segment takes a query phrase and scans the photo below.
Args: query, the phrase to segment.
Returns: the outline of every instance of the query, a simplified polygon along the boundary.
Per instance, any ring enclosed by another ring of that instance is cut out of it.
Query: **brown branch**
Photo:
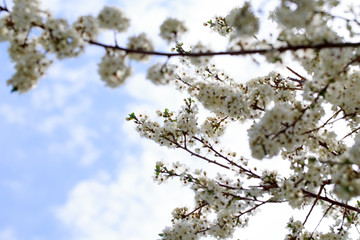
[[[292,123],[288,125],[283,129],[279,131],[275,134],[271,134],[267,135],[269,136],[273,135],[272,139],[274,139],[280,135],[280,134],[285,133],[287,129],[295,127],[295,126],[299,120],[300,121],[307,110],[311,108],[316,104],[320,97],[321,96],[325,93],[330,84],[329,82],[327,85],[318,92],[318,94],[314,100],[313,100],[311,104],[309,104],[306,108],[302,110],[300,114]]]
[[[349,210],[351,210],[360,213],[360,209],[349,205],[335,200],[331,199],[327,197],[321,196],[318,197],[318,196],[318,195],[304,189],[302,189],[302,192],[308,196],[314,198],[319,198],[319,199],[327,202],[340,207],[347,208]]]
[[[320,140],[319,139],[318,144],[323,147],[329,151],[330,151],[329,147],[328,147],[327,143],[324,142]],[[335,156],[339,156],[341,154],[334,151],[329,152],[331,153]]]
[[[162,137],[166,140],[176,145],[176,147],[180,148],[191,154],[193,156],[195,156],[208,162],[213,164],[217,165],[226,169],[230,169],[231,168],[218,162],[214,160],[209,159],[203,156],[192,151],[178,143],[178,142],[165,137]]]
[[[218,156],[222,158],[228,162],[230,164],[237,167],[243,171],[249,176],[256,178],[261,178],[260,176],[250,170],[245,168],[231,160],[219,152],[210,145],[205,143],[204,141],[196,137],[192,137],[195,139],[206,146],[209,149],[213,152]]]
[[[176,80],[180,81],[181,82],[189,87],[199,90],[199,88],[190,84],[185,81],[179,76],[177,76]]]
[[[307,221],[311,213],[315,206],[318,201],[322,191],[324,189],[324,185],[325,184],[321,185],[320,189],[315,200],[314,200],[313,204],[310,209],[303,223],[304,226]]]
[[[123,51],[127,53],[143,54],[159,56],[174,57],[182,56],[195,57],[210,56],[231,55],[229,56],[241,55],[264,54],[275,51],[282,53],[282,52],[291,51],[311,49],[319,50],[329,48],[341,48],[356,47],[360,47],[360,42],[325,43],[310,45],[291,45],[275,48],[250,49],[249,50],[229,51],[212,52],[196,53],[182,52],[174,53],[154,51],[147,51],[134,49],[130,49],[114,45],[109,45],[90,40],[85,40],[90,44],[110,49]]]
[[[202,209],[204,207],[208,205],[208,203],[205,203],[196,208],[194,210],[187,214],[183,215],[183,218],[186,218],[197,211]]]
[[[319,127],[306,131],[300,134],[303,135],[319,130],[327,125],[330,121],[332,119],[338,115],[342,110],[341,109],[339,110],[332,115],[324,124]]]
[[[311,234],[309,238],[309,239],[313,239],[312,237],[318,227],[329,211],[333,206],[335,204],[331,204],[327,209],[323,215],[319,222]]]
[[[360,127],[359,127],[355,129],[343,137],[342,140],[343,140],[347,137],[358,131],[360,128]]]
[[[263,205],[270,202],[271,201],[267,201],[263,202],[259,204],[258,204],[244,212],[242,212],[237,216],[236,217],[236,218],[240,218],[241,216],[245,214],[253,211]]]
[[[287,66],[286,68],[302,80],[298,80],[299,83],[303,84],[306,80],[306,78],[302,76],[295,71],[289,67]]]

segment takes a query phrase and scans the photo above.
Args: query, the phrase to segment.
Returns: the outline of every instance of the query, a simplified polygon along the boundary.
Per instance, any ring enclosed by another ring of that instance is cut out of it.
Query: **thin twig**
[[[312,237],[318,227],[327,214],[330,209],[331,209],[334,204],[331,204],[327,210],[325,212],[317,225],[311,234],[309,238],[310,239],[312,239]]]
[[[310,215],[316,204],[319,199],[321,193],[324,187],[324,185],[321,185],[320,189],[315,200],[314,199],[313,205],[312,205],[310,210],[307,215],[303,223],[304,226],[307,221]]]
[[[166,140],[176,145],[176,147],[177,147],[186,151],[192,155],[204,160],[210,163],[217,165],[226,169],[230,169],[231,168],[218,162],[214,160],[212,160],[201,155],[194,152],[187,148],[186,148],[177,142],[165,137],[162,137]]]
[[[205,203],[196,208],[194,210],[187,214],[183,215],[184,219],[185,218],[189,216],[195,212],[202,209],[204,207],[208,205],[208,203]]]
[[[301,135],[307,134],[312,132],[315,131],[319,130],[327,125],[330,121],[332,119],[338,115],[342,110],[341,109],[339,110],[332,115],[324,124],[319,127],[317,127],[317,128],[306,131],[300,134]]]
[[[207,144],[202,140],[196,137],[192,137],[196,140],[203,144],[209,149],[213,152],[218,156],[222,158],[228,162],[230,164],[237,167],[243,171],[249,176],[256,178],[261,178],[260,176],[250,170],[245,168],[231,160],[222,154],[211,146],[212,145]]]
[[[347,137],[358,131],[360,128],[360,127],[359,127],[355,129],[343,137],[342,140],[343,140]]]
[[[301,81],[299,80],[301,83],[304,83],[307,79],[299,74],[295,71],[289,67],[287,65],[286,68],[301,79]]]

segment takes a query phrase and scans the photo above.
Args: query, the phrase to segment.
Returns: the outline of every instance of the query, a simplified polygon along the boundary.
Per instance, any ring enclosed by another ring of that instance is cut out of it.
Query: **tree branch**
[[[323,196],[318,196],[318,195],[304,189],[302,189],[302,192],[306,194],[307,196],[320,199],[321,200],[325,201],[334,205],[341,207],[346,208],[353,211],[360,213],[360,209],[349,205]]]
[[[324,184],[322,185],[321,185],[320,189],[317,195],[315,200],[314,200],[313,204],[310,209],[303,223],[304,226],[307,221],[311,213],[319,199],[321,193],[324,188]]]
[[[90,44],[110,49],[123,51],[127,53],[143,54],[159,56],[165,56],[169,58],[172,57],[182,56],[195,57],[209,56],[230,55],[230,56],[237,55],[245,55],[260,54],[264,54],[275,51],[280,53],[288,51],[304,50],[309,49],[313,49],[317,50],[329,48],[341,48],[356,47],[360,47],[360,42],[356,42],[352,43],[353,42],[331,43],[325,43],[310,45],[291,45],[275,48],[250,49],[249,50],[229,51],[211,52],[197,53],[193,53],[183,52],[173,53],[154,51],[146,51],[142,50],[130,49],[122,47],[115,45],[109,45],[90,40],[85,40]]]

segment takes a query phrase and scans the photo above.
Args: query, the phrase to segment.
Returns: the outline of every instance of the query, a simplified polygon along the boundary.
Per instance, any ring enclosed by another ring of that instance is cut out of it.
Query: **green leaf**
[[[134,113],[130,113],[132,114],[129,114],[129,119],[132,120],[136,118],[135,114]]]
[[[166,108],[163,113],[163,117],[169,117],[170,116],[169,111],[170,110]]]
[[[160,174],[160,166],[158,165],[156,165],[155,171],[157,176]]]
[[[349,223],[353,222],[352,221],[352,219],[350,215],[347,215],[346,218]]]

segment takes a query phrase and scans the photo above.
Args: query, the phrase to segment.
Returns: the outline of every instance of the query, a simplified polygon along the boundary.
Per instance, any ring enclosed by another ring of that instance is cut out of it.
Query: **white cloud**
[[[170,213],[173,208],[187,202],[191,204],[191,194],[187,191],[179,191],[179,184],[174,184],[158,185],[154,183],[149,175],[153,171],[155,161],[162,156],[166,158],[174,158],[174,156],[159,150],[151,144],[144,144],[145,148],[140,157],[136,158],[128,155],[123,158],[123,163],[119,165],[118,174],[112,178],[107,173],[102,173],[92,179],[82,181],[75,186],[70,193],[67,201],[65,205],[60,207],[56,210],[56,214],[60,221],[71,229],[73,235],[73,239],[79,240],[84,239],[90,240],[105,239],[103,240],[122,239],[134,240],[141,239],[155,239],[165,225],[169,225]]]
[[[17,238],[16,239],[16,234],[14,230],[10,227],[6,227],[8,228],[0,229],[0,240],[16,240]]]
[[[59,113],[50,114],[46,117],[40,120],[37,124],[37,129],[41,132],[50,136],[54,136],[54,141],[50,141],[47,145],[50,151],[61,156],[74,156],[75,153],[79,155],[78,160],[81,165],[88,166],[95,162],[101,155],[101,150],[94,144],[94,140],[98,138],[100,130],[95,127],[84,125],[84,121],[82,120],[82,116],[91,112],[92,103],[88,97],[85,97],[72,105],[66,105],[63,110]],[[66,139],[62,141],[55,137],[59,130],[65,133]]]
[[[23,124],[26,123],[26,110],[23,108],[16,106],[8,104],[1,104],[0,107],[0,116],[4,119],[9,123],[19,124]]]
[[[140,73],[135,75],[130,79],[124,87],[128,93],[137,100],[141,102],[152,106],[165,107],[169,108],[178,106],[181,103],[183,103],[183,99],[186,95],[179,92],[175,90],[175,86],[156,86],[146,79],[146,75],[144,73]]]
[[[96,85],[100,84],[96,69],[96,63],[90,60],[78,67],[70,67],[68,62],[55,62],[50,68],[45,79],[39,82],[40,86],[31,93],[31,99],[33,106],[39,109],[50,110],[56,108],[62,108],[68,105],[72,98],[78,97],[83,90],[91,84]],[[45,83],[45,81],[50,81],[50,83]]]
[[[42,5],[45,9],[49,9],[52,12],[57,16],[59,16],[59,15],[68,19],[75,20],[78,16],[83,15],[92,14],[96,16],[99,11],[101,10],[100,8],[105,5],[107,1],[105,0],[90,0],[92,1],[84,0],[69,1],[55,0],[44,0],[42,1]]]
[[[98,160],[101,154],[101,150],[95,146],[92,140],[98,136],[97,132],[89,128],[82,125],[74,124],[67,127],[67,129],[70,136],[68,138],[65,142],[56,143],[51,143],[49,146],[50,150],[64,156],[72,156],[76,152],[79,156],[79,160],[80,164],[84,166],[88,166]],[[81,153],[77,153],[79,149]]]
[[[92,104],[89,98],[82,98],[81,100],[77,102],[72,105],[68,105],[63,109],[61,113],[54,114],[50,115],[49,116],[38,123],[38,129],[43,132],[49,134],[50,134],[55,130],[60,127],[71,127],[75,123],[77,118],[91,109]]]
[[[17,195],[22,195],[25,191],[23,182],[22,182],[18,180],[12,180],[8,179],[6,180],[2,180],[0,184],[7,188],[11,190],[11,192]],[[0,239],[1,240],[1,237]]]

